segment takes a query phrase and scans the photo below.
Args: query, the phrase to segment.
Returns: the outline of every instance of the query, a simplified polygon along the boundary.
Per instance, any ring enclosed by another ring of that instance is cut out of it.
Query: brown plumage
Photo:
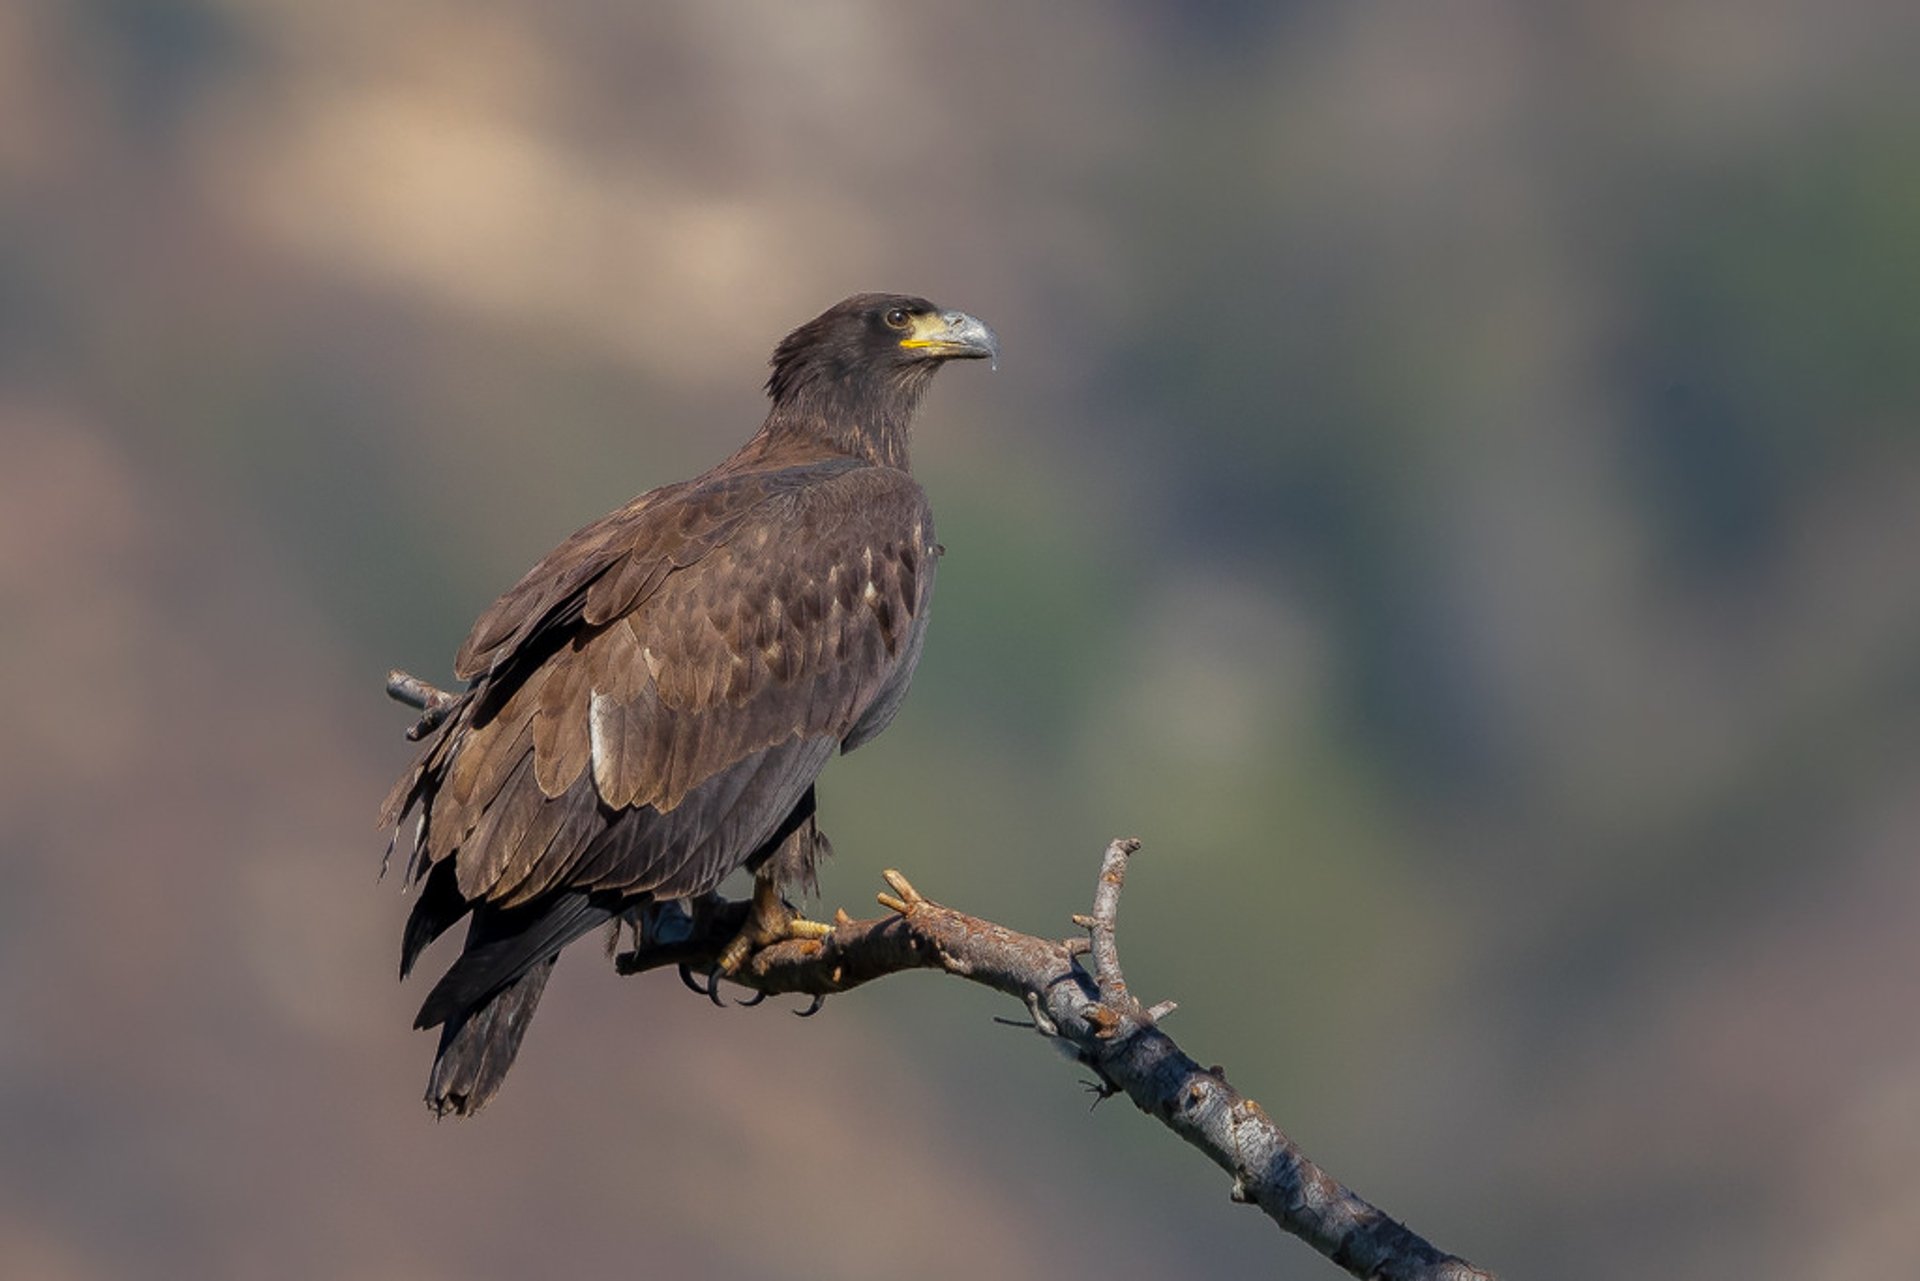
[[[429,942],[465,916],[471,920],[463,953],[427,997],[416,1025],[443,1029],[427,1100],[438,1111],[473,1112],[499,1087],[561,947],[599,925],[648,905],[707,894],[743,865],[776,886],[810,879],[823,839],[813,825],[813,780],[834,751],[855,748],[882,730],[899,707],[921,651],[938,550],[926,497],[908,471],[908,423],[936,368],[947,359],[995,355],[994,337],[980,322],[913,297],[861,294],[790,333],[774,353],[767,421],[736,454],[699,478],[651,491],[570,536],[479,617],[454,663],[467,689],[383,806],[383,825],[417,812],[407,879],[421,886],[402,941],[403,977]]]

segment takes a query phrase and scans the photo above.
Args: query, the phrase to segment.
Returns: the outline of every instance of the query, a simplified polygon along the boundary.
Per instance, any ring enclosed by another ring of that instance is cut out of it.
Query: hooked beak
[[[947,311],[938,315],[916,317],[911,332],[898,344],[903,348],[919,352],[930,358],[985,358],[997,361],[998,349],[997,338],[983,322],[963,312]]]

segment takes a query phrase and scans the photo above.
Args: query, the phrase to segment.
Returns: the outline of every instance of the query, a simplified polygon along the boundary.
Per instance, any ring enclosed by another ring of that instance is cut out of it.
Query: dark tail
[[[425,1099],[436,1115],[470,1115],[479,1110],[502,1085],[558,957],[542,959],[518,979],[500,989],[479,1006],[444,1023]]]
[[[580,893],[567,893],[515,909],[475,907],[463,953],[429,993],[417,1018],[416,1028],[443,1028],[426,1098],[436,1114],[470,1115],[486,1103],[503,1083],[562,947],[613,918],[615,910]]]

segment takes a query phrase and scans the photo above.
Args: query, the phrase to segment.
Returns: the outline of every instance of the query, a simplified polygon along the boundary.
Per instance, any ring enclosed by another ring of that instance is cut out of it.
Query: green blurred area
[[[615,982],[577,947],[501,1102],[469,1127],[425,1126],[412,1104],[430,1052],[389,972],[405,901],[374,877],[373,807],[407,751],[377,689],[388,665],[443,679],[468,620],[561,535],[631,495],[717,461],[757,425],[765,357],[781,333],[850,291],[912,289],[985,317],[1003,337],[1002,368],[948,370],[921,415],[914,458],[948,548],[916,691],[889,734],[824,776],[825,900],[857,911],[894,865],[930,895],[1023,929],[1066,932],[1110,836],[1142,836],[1120,936],[1135,989],[1182,1003],[1170,1031],[1258,1098],[1331,1170],[1447,1247],[1515,1277],[1895,1275],[1920,1245],[1920,1032],[1905,1015],[1919,953],[1920,749],[1920,23],[1899,3],[1501,7],[531,5],[22,0],[0,19],[0,668],[13,731],[0,758],[0,1249],[33,1276],[503,1276],[622,1267],[710,1276],[894,1276],[911,1248],[922,1276],[1045,1276],[1084,1265],[1089,1222],[1114,1235],[1111,1276],[1325,1276],[1327,1266],[1226,1201],[1224,1181],[1159,1129],[1113,1105],[1085,1118],[1068,1067],[987,1016],[1015,1012],[956,983],[903,978],[834,1002],[817,1021],[690,1008],[667,983]]]

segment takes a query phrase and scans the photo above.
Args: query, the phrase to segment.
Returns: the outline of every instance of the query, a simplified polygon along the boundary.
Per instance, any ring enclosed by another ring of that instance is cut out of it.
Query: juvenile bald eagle
[[[437,1113],[472,1113],[501,1085],[562,947],[623,913],[712,893],[738,867],[754,871],[754,911],[723,966],[791,927],[781,889],[809,878],[823,840],[814,829],[814,780],[832,754],[868,742],[894,718],[921,653],[938,552],[929,504],[908,470],[909,422],[934,373],[947,359],[995,356],[997,340],[980,321],[913,296],[856,295],[790,333],[773,352],[766,422],[737,453],[699,478],[650,491],[570,536],[480,616],[454,661],[466,689],[384,804],[383,826],[418,812],[407,879],[420,887],[401,942],[403,978],[427,945],[462,918],[470,920],[463,952],[426,997],[415,1026],[442,1029],[426,1099]]]

